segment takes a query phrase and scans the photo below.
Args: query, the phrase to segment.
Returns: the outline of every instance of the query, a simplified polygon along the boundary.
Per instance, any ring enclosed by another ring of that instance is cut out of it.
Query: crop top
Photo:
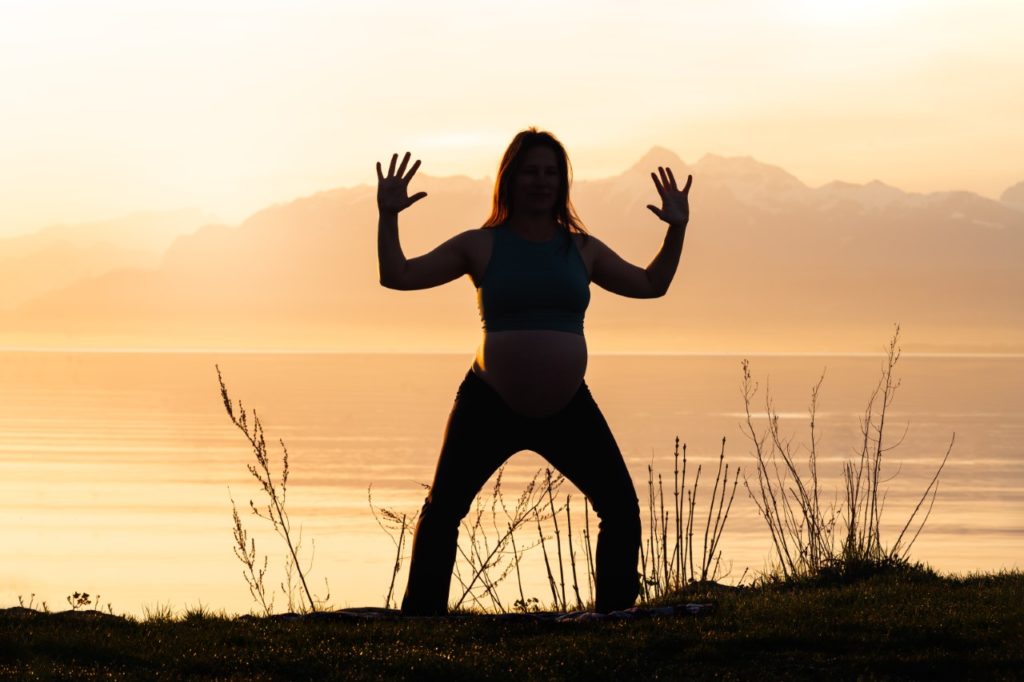
[[[477,289],[478,304],[484,331],[535,330],[554,330],[582,335],[584,314],[590,300],[589,277],[581,256],[569,233],[561,230],[554,239],[544,242],[534,242],[518,236],[505,225],[492,228],[494,234],[490,259]]]

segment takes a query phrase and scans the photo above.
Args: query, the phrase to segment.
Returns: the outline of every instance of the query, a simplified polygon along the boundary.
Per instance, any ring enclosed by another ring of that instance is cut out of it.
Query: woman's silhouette
[[[669,226],[662,248],[646,269],[629,264],[597,238],[587,234],[569,199],[571,169],[564,148],[553,135],[532,128],[518,133],[504,154],[495,183],[492,213],[482,228],[462,232],[426,254],[407,260],[398,237],[398,213],[427,195],[423,192],[408,196],[408,184],[421,163],[393,155],[386,176],[377,162],[379,222],[378,243],[380,282],[385,287],[407,290],[437,286],[468,274],[476,286],[484,333],[475,361],[457,391],[430,491],[422,508],[416,528],[407,589],[402,604],[403,613],[421,615],[445,614],[460,522],[483,484],[512,454],[526,449],[539,453],[587,496],[600,520],[596,561],[596,610],[603,612],[630,607],[638,596],[637,562],[641,531],[637,494],[618,447],[583,378],[588,360],[582,324],[592,282],[616,294],[637,298],[660,297],[667,291],[679,261],[689,215],[688,196],[692,176],[680,191],[669,167],[650,174],[663,205],[647,207]]]

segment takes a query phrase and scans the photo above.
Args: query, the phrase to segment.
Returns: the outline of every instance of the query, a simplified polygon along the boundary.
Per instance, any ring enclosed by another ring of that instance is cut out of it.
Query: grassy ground
[[[681,616],[617,622],[563,623],[536,621],[500,621],[486,617],[349,622],[305,620],[234,619],[206,617],[138,622],[92,614],[45,614],[13,609],[0,613],[0,677],[20,679],[464,679],[485,677],[499,679],[821,679],[1016,679],[1024,677],[1024,573],[1016,573],[961,579],[887,576],[846,585],[776,586],[683,595],[677,602],[713,600],[718,608],[706,617]]]

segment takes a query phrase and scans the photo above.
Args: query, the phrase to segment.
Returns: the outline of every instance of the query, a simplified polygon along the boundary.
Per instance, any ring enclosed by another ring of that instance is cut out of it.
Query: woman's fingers
[[[411,168],[409,169],[408,174],[405,179],[406,182],[410,181],[415,174],[421,163],[421,160],[416,160],[413,164]]]
[[[411,152],[406,152],[402,160],[397,172],[398,177],[400,178],[404,175],[406,167],[408,163],[411,156]]]
[[[670,167],[657,167],[661,179],[652,172],[651,176],[659,190],[659,194],[664,198],[664,190],[669,188],[678,193],[687,195],[692,184],[692,174],[688,174],[686,183],[681,191],[678,187],[677,181]]]
[[[670,167],[658,167],[658,172],[660,176],[660,182],[658,177],[652,172],[651,174],[657,188],[659,188],[659,194],[663,194],[663,189],[667,188],[687,194],[692,184],[692,175],[688,175],[686,183],[682,190],[679,190],[676,179],[673,172]]]
[[[651,177],[662,200],[662,208],[650,204],[646,207],[660,219],[671,224],[675,221],[685,223],[688,219],[688,193],[692,183],[692,175],[688,175],[686,183],[682,190],[678,189],[677,181],[671,168],[658,166],[657,173],[651,172]]]
[[[658,192],[660,197],[664,200],[664,191],[662,186],[659,182],[657,175],[653,171],[651,174],[652,181],[653,181]]]
[[[414,203],[427,196],[427,192],[419,192],[411,196],[407,196],[408,184],[420,166],[420,160],[415,160],[410,167],[411,152],[406,152],[399,164],[398,153],[392,155],[387,174],[384,174],[381,162],[376,162],[376,169],[379,182],[377,192],[378,207],[382,210],[392,211],[397,213],[407,208]]]
[[[413,176],[420,165],[420,160],[416,160],[408,170],[408,174],[406,176],[406,169],[411,156],[411,152],[406,152],[404,155],[400,164],[398,164],[398,153],[392,155],[386,178],[383,174],[380,162],[377,162],[377,171],[379,180],[389,179],[394,178],[408,180]]]
[[[415,174],[421,164],[421,160],[416,160],[407,171],[406,168],[411,157],[411,152],[406,152],[400,164],[398,164],[398,153],[392,155],[388,170],[387,177],[383,174],[381,162],[376,162],[376,169],[379,183],[388,180],[395,179],[403,181],[407,184]]]

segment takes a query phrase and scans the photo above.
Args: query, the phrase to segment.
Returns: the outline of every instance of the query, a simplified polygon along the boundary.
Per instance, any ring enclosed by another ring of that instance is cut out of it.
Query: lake
[[[270,554],[271,587],[282,580],[283,547],[264,521],[244,512],[262,493],[245,468],[254,459],[241,433],[229,422],[219,393],[215,365],[219,365],[230,392],[262,418],[276,467],[282,438],[291,456],[287,503],[295,529],[301,525],[307,551],[315,541],[311,588],[322,595],[327,578],[333,607],[383,605],[396,550],[369,510],[368,489],[372,484],[373,502],[414,516],[431,476],[453,394],[473,358],[470,354],[397,355],[79,352],[9,352],[0,352],[0,520],[5,532],[0,549],[0,607],[18,604],[18,596],[62,610],[73,591],[97,594],[117,612],[138,614],[161,603],[179,611],[198,604],[235,613],[254,608],[233,551],[231,497],[235,499],[260,553]],[[891,444],[903,442],[885,455],[883,541],[892,541],[928,484],[955,431],[956,440],[930,517],[911,554],[942,572],[993,571],[1021,566],[1024,550],[1024,358],[992,356],[904,356],[896,369],[902,382],[887,418]],[[671,481],[675,436],[686,442],[689,467],[704,467],[698,500],[709,497],[723,437],[730,470],[753,471],[752,443],[740,431],[744,417],[739,356],[668,356],[592,355],[586,379],[614,432],[633,475],[647,528],[648,465]],[[762,427],[764,386],[769,385],[783,430],[798,448],[809,443],[808,412],[810,390],[824,370],[816,422],[820,475],[829,500],[841,492],[841,463],[857,454],[864,406],[880,374],[883,356],[754,356],[749,361],[761,388],[754,404]],[[729,582],[762,571],[771,560],[771,538],[741,482],[720,546]],[[505,495],[512,497],[545,462],[532,452],[512,458],[504,474]],[[541,555],[533,549],[524,560],[524,591],[544,601],[550,599]],[[573,494],[574,534],[579,534],[582,499],[568,483],[561,492]],[[404,590],[404,568],[396,582]]]

